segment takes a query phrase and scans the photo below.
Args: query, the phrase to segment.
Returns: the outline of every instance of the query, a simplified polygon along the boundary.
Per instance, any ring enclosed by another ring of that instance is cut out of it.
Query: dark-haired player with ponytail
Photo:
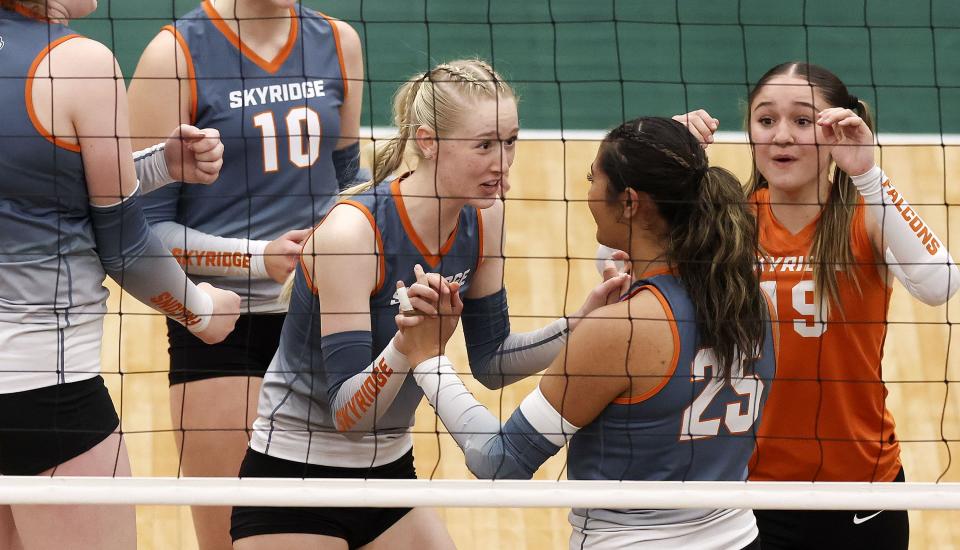
[[[584,317],[535,389],[503,425],[468,392],[445,355],[438,334],[449,335],[461,306],[455,299],[441,300],[439,318],[398,316],[398,345],[407,348],[415,379],[465,454],[468,467],[479,478],[530,478],[539,466],[569,442],[568,475],[570,479],[687,480],[743,480],[755,443],[755,433],[775,370],[775,337],[770,311],[761,291],[756,268],[756,229],[739,182],[730,172],[711,166],[697,141],[676,121],[660,118],[642,118],[625,123],[607,135],[591,168],[588,197],[600,244],[628,252],[635,280],[626,294]],[[758,531],[752,511],[727,509],[655,510],[574,509],[569,516],[573,529],[569,548],[683,548],[716,549],[759,548]]]

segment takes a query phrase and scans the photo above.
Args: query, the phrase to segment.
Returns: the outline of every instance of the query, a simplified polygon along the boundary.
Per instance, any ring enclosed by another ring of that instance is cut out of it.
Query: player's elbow
[[[479,479],[531,479],[533,472],[521,465],[515,458],[504,452],[491,452],[468,447],[464,452],[467,466],[471,473]]]
[[[490,390],[496,390],[504,388],[508,383],[505,376],[500,373],[498,368],[495,368],[494,361],[495,352],[488,351],[484,352],[468,347],[468,357],[470,369],[472,374],[477,381],[486,388]]]
[[[337,420],[334,424],[336,431],[351,441],[359,441],[365,436],[368,431],[362,427],[357,425],[358,423],[339,420]]]
[[[939,306],[944,304],[952,298],[960,288],[960,271],[954,263],[944,267],[947,267],[945,275],[941,270],[944,266],[936,270],[940,273],[935,273],[919,284],[908,286],[908,289],[915,298],[927,305],[934,306]]]
[[[498,390],[504,388],[507,384],[506,378],[500,374],[487,372],[485,373],[474,372],[474,376],[477,381],[486,388],[490,390]]]

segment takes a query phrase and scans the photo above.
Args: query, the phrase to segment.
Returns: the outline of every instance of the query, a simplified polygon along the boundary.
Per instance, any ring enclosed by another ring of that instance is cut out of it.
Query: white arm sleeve
[[[254,279],[269,279],[264,262],[264,251],[270,241],[235,238],[225,238],[201,232],[172,221],[164,221],[153,224],[152,229],[188,274],[195,274],[211,276],[249,276]]]
[[[529,479],[542,463],[555,454],[580,429],[564,419],[545,398],[538,387],[524,399],[520,406],[503,425],[487,408],[480,404],[464,385],[447,357],[439,355],[421,363],[414,368],[413,376],[445,426],[464,453],[468,468],[480,479]]]
[[[166,163],[164,142],[133,153],[133,157],[137,176],[140,183],[141,193],[145,194],[164,186],[174,181],[170,175]]]
[[[878,166],[874,166],[871,170],[864,174],[851,178],[863,197],[867,208],[874,220],[881,225],[885,260],[891,272],[914,297],[929,305],[944,304],[960,287],[960,272],[943,243],[896,189]]]
[[[621,260],[613,260],[613,254],[618,250],[600,244],[595,255],[595,265],[598,272],[602,275],[605,269],[607,260],[613,261],[618,271],[622,271],[625,263]]]

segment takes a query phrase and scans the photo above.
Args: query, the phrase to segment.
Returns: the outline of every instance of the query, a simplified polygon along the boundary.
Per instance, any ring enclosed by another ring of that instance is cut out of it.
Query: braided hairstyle
[[[46,4],[45,0],[0,0],[0,9],[6,9],[12,11],[24,10],[37,17],[44,18],[46,17]]]
[[[597,163],[610,182],[607,190],[608,200],[614,202],[627,187],[650,197],[668,228],[665,238],[665,258],[678,275],[694,306],[702,347],[714,348],[721,376],[729,381],[731,368],[742,360],[743,372],[753,372],[752,359],[761,346],[764,334],[764,321],[768,316],[757,273],[757,230],[740,183],[732,173],[719,167],[710,167],[706,155],[697,141],[683,125],[671,119],[655,117],[643,117],[625,123],[610,132],[601,145]]]
[[[439,137],[449,132],[469,113],[472,101],[483,98],[498,99],[515,99],[515,92],[487,62],[477,59],[465,59],[441,63],[428,72],[415,75],[398,89],[394,97],[393,112],[398,134],[375,148],[372,182],[347,190],[344,194],[355,194],[381,182],[399,168],[408,149],[407,144],[415,138],[416,132],[421,126],[433,129]],[[410,147],[412,154],[422,159],[422,153],[418,147]]]

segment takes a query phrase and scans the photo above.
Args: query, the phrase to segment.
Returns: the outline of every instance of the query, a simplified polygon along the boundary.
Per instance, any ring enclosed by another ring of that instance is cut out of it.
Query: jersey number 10
[[[307,107],[295,107],[290,110],[285,118],[288,140],[289,162],[299,168],[306,168],[311,166],[319,159],[322,127],[320,117],[317,112]],[[279,166],[276,122],[272,111],[266,111],[253,116],[253,125],[261,130],[262,140],[264,167],[266,173],[279,171]],[[306,132],[306,141],[303,132],[305,126]]]

